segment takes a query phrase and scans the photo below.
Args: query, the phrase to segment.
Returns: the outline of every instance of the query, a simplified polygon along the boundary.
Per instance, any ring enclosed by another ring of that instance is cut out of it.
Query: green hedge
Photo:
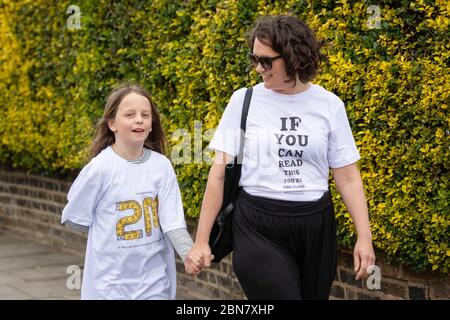
[[[376,11],[368,11],[370,1],[267,1],[263,0],[193,1],[156,0],[152,1],[83,1],[81,6],[81,30],[68,30],[66,22],[70,15],[66,11],[71,2],[34,0],[3,1],[0,7],[0,161],[41,174],[67,173],[84,166],[87,147],[92,137],[95,122],[101,115],[107,95],[113,86],[124,81],[139,81],[151,90],[163,116],[163,123],[171,143],[173,155],[179,152],[181,144],[191,147],[191,154],[183,154],[186,163],[175,164],[187,214],[192,217],[198,216],[209,166],[195,150],[204,150],[233,90],[258,83],[259,77],[246,61],[247,46],[244,34],[258,15],[289,13],[302,17],[328,44],[324,49],[330,60],[316,82],[343,98],[362,158],[359,163],[368,199],[375,246],[395,262],[411,266],[418,271],[430,269],[448,273],[450,268],[449,151],[450,48],[449,33],[450,5],[445,1],[377,1],[380,17],[380,28],[369,28],[367,22]],[[339,240],[345,247],[353,244],[355,236],[349,215],[335,192]],[[194,130],[209,133],[202,139],[194,139]],[[181,135],[183,129],[191,136]]]

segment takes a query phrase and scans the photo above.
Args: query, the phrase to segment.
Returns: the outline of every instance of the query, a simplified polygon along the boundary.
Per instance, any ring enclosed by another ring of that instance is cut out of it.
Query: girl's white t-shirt
[[[310,201],[319,199],[328,188],[329,168],[339,168],[357,162],[360,158],[348,120],[344,104],[341,99],[331,92],[316,84],[311,84],[308,89],[300,93],[291,95],[281,94],[267,88],[261,83],[254,87],[246,125],[243,163],[240,184],[248,194],[267,198],[294,201]],[[234,92],[224,112],[217,129],[208,148],[235,156],[239,153],[240,137],[240,122],[246,88],[242,88]]]
[[[153,150],[149,159],[142,163],[132,163],[116,154],[112,147],[107,147],[84,167],[72,185],[68,194],[68,203],[62,213],[62,223],[68,220],[81,225],[89,226],[89,230],[81,293],[81,299],[175,299],[176,289],[176,275],[174,251],[170,242],[163,234],[172,230],[186,227],[180,192],[175,173],[169,159]]]

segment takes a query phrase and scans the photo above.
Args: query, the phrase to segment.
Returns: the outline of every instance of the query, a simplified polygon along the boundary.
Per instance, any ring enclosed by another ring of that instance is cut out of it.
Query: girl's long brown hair
[[[160,117],[155,104],[150,95],[146,90],[139,85],[133,84],[126,84],[118,87],[111,92],[107,100],[102,118],[98,121],[96,133],[95,137],[90,147],[90,159],[91,159],[98,155],[101,151],[115,142],[115,137],[113,132],[109,128],[108,121],[115,118],[119,105],[125,96],[131,93],[135,93],[146,97],[149,101],[151,106],[152,124],[152,130],[144,143],[145,147],[165,155],[167,143],[165,135],[161,125]]]

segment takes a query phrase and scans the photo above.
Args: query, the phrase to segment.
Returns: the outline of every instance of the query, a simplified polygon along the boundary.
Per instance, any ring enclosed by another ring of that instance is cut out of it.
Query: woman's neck
[[[113,149],[118,155],[127,160],[134,160],[142,156],[143,154],[143,146],[135,146],[137,147],[129,146],[125,147],[115,142],[112,146]]]
[[[302,83],[301,81],[297,80],[295,86],[290,86],[281,90],[274,90],[275,92],[283,94],[292,95],[300,93],[307,90],[311,85],[310,83]]]

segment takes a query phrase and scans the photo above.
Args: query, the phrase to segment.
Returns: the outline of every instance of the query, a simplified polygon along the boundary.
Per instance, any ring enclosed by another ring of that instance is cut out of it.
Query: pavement
[[[80,283],[80,270],[79,266],[83,265],[84,257],[66,253],[57,250],[27,239],[20,239],[7,231],[4,233],[0,233],[0,300],[80,300],[80,291],[79,287]],[[189,289],[178,287],[176,300],[187,300],[196,299],[196,297],[189,294]]]

